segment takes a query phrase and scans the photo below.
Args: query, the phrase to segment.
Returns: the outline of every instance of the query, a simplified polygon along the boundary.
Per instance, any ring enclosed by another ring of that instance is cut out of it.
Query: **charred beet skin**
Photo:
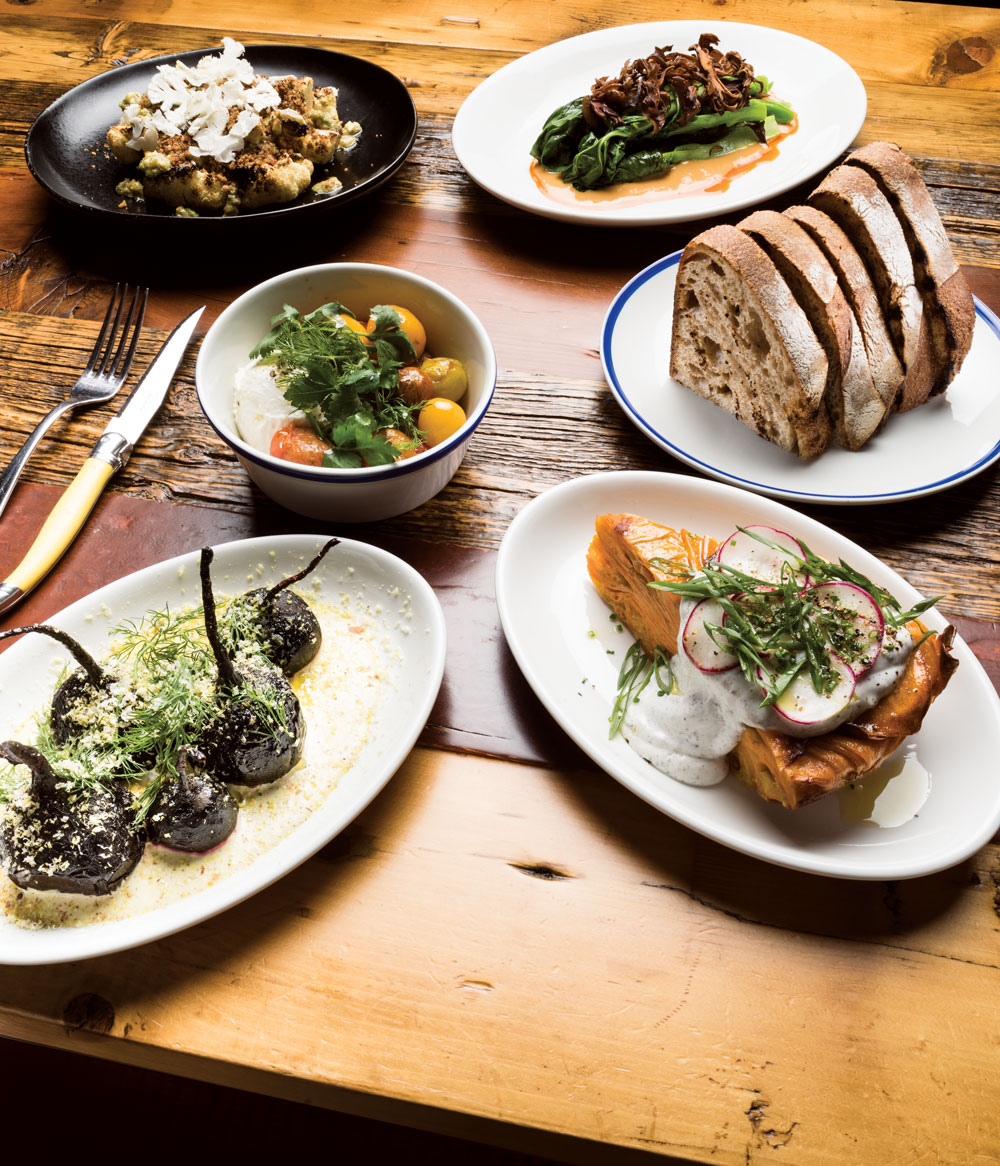
[[[238,815],[237,804],[225,784],[206,772],[189,772],[188,759],[203,767],[205,757],[194,750],[182,750],[178,762],[178,775],[166,780],[154,800],[145,821],[148,839],[152,843],[187,853],[202,853],[212,850],[226,841],[235,828]]]
[[[53,698],[50,716],[50,724],[53,735],[58,744],[65,744],[71,737],[79,735],[80,730],[74,714],[83,708],[94,703],[95,699],[110,690],[114,677],[103,669],[84,648],[65,632],[51,626],[39,624],[11,629],[0,634],[0,640],[30,632],[42,633],[56,640],[69,650],[80,666],[57,688]]]
[[[72,739],[82,737],[88,730],[86,710],[104,700],[114,703],[110,693],[119,678],[100,666],[82,646],[65,632],[52,626],[39,624],[19,627],[0,633],[0,640],[26,633],[37,632],[54,639],[68,649],[80,666],[61,683],[53,695],[50,713],[50,726],[53,737],[57,744],[64,745]],[[130,763],[123,763],[117,770],[117,776],[126,776],[149,768],[155,763],[155,752],[149,751],[133,753]]]
[[[13,764],[25,764],[31,769],[30,797],[24,804],[12,803],[0,827],[0,853],[9,878],[20,888],[99,896],[114,891],[140,861],[144,843],[132,827],[133,813],[130,796],[123,786],[117,784],[110,789],[96,784],[86,791],[74,792],[64,787],[43,754],[32,747],[11,740],[0,744],[0,754]]]
[[[218,779],[233,784],[256,786],[273,782],[288,773],[301,758],[305,734],[305,725],[298,700],[281,671],[259,662],[246,663],[237,669],[220,639],[210,575],[210,565],[215,554],[208,546],[201,553],[201,578],[206,633],[218,665],[219,712],[207,727],[200,742],[208,767]]]
[[[235,601],[252,609],[258,628],[258,638],[269,658],[289,677],[311,661],[317,654],[321,645],[322,635],[318,620],[304,600],[288,588],[311,573],[330,550],[340,542],[332,537],[303,570],[283,580],[271,588],[259,588],[248,592]]]

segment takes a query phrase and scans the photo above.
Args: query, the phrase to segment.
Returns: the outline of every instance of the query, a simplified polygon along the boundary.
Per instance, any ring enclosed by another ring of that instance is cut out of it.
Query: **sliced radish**
[[[819,584],[807,588],[805,594],[825,609],[840,609],[849,614],[853,622],[856,645],[846,657],[846,662],[856,676],[860,676],[871,668],[881,652],[885,634],[884,616],[878,604],[868,591],[854,584],[842,581]]]
[[[767,583],[781,584],[783,567],[787,562],[800,576],[803,583],[807,581],[806,577],[801,575],[801,561],[805,556],[804,548],[792,535],[769,527],[759,525],[746,527],[733,533],[722,545],[716,553],[716,558],[720,565],[730,567]],[[768,541],[764,543],[754,536],[754,532]]]
[[[686,621],[682,637],[682,643],[686,654],[700,671],[708,673],[718,673],[730,670],[738,663],[736,656],[729,652],[714,639],[706,624],[711,624],[719,627],[723,624],[725,612],[716,599],[707,598],[700,601],[695,605]]]
[[[837,676],[837,682],[831,692],[816,692],[808,669],[803,669],[781,695],[773,706],[780,717],[801,731],[808,730],[809,735],[817,735],[838,726],[845,718],[855,690],[856,679],[852,669],[838,656],[832,652],[828,655],[828,664]]]

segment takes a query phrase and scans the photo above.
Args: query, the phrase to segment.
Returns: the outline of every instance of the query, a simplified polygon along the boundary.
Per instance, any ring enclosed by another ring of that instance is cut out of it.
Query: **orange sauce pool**
[[[660,176],[588,191],[579,191],[532,159],[529,169],[534,183],[544,196],[562,204],[615,202],[630,205],[698,194],[724,192],[733,180],[756,166],[777,159],[781,143],[799,127],[796,118],[768,143],[755,143],[715,158],[679,163]]]

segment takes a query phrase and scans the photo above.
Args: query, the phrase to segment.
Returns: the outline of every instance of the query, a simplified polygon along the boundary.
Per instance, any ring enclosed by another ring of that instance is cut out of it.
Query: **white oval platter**
[[[963,861],[988,842],[1000,825],[1000,783],[995,782],[995,758],[1000,752],[1000,699],[973,653],[956,638],[959,668],[910,743],[918,773],[931,776],[912,805],[891,827],[857,819],[837,794],[794,812],[767,803],[731,776],[715,787],[689,787],[660,773],[631,750],[621,737],[608,740],[608,718],[615,698],[617,671],[632,638],[617,629],[589,579],[584,557],[600,513],[633,513],[667,525],[723,539],[739,525],[759,523],[800,536],[818,555],[845,560],[909,606],[921,597],[901,577],[859,546],[780,503],[724,484],[669,474],[630,471],[594,475],[567,482],[540,495],[518,514],[503,540],[497,566],[497,597],[503,628],[514,656],[533,690],[564,730],[601,768],[650,805],[709,838],[741,852],[792,869],[852,879],[899,879],[928,874]],[[944,628],[945,620],[933,610],[923,618],[930,627]]]
[[[253,895],[302,863],[342,830],[369,804],[403,762],[425,725],[442,680],[447,636],[439,601],[421,575],[397,557],[361,542],[343,539],[298,590],[349,612],[374,631],[383,681],[372,727],[358,758],[317,809],[291,833],[243,869],[197,893],[125,919],[74,926],[27,929],[0,917],[0,964],[46,964],[106,955],[158,939],[208,919]],[[137,620],[168,603],[172,610],[201,603],[197,551],[168,560],[111,583],[53,616],[49,623],[70,633],[99,658],[107,652],[109,630],[126,619]],[[326,540],[313,535],[286,535],[233,542],[216,547],[211,573],[218,596],[272,584],[302,569]],[[46,706],[53,690],[54,667],[69,657],[48,637],[26,635],[0,656],[0,730],[7,736]],[[323,723],[309,723],[306,744],[323,733]]]

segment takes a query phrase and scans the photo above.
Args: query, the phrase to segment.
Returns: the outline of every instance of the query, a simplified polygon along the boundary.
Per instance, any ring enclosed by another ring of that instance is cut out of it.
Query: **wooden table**
[[[303,43],[370,57],[407,81],[420,117],[417,145],[399,175],[327,237],[308,240],[307,261],[364,260],[401,266],[442,282],[481,315],[497,349],[501,377],[496,400],[452,486],[412,515],[344,533],[386,545],[418,566],[440,591],[453,636],[446,685],[421,743],[373,806],[314,859],[250,902],[168,940],[83,964],[0,971],[0,1035],[575,1160],[625,1149],[708,1163],[995,1162],[1000,1148],[1000,890],[997,840],[957,869],[902,883],[853,883],[785,871],[733,853],[656,813],[591,765],[552,724],[520,677],[502,640],[491,592],[495,550],[512,515],[544,488],[594,469],[642,468],[689,472],[643,439],[622,416],[605,388],[596,349],[606,304],[635,271],[684,243],[698,227],[600,232],[533,219],[490,198],[464,175],[450,147],[450,122],[465,96],[497,67],[548,42],[624,21],[617,5],[389,1],[375,8],[280,2],[253,16],[227,0],[87,4],[41,0],[7,8],[0,34],[5,80],[0,92],[0,450],[5,459],[67,386],[90,346],[119,256],[87,254],[86,241],[61,231],[23,162],[22,139],[35,115],[68,87],[124,61],[213,45],[226,33],[248,42]],[[822,4],[691,1],[683,17],[765,23],[815,39],[847,59],[866,83],[870,109],[858,143],[889,137],[917,158],[975,293],[999,311],[1000,21],[984,8],[851,0]],[[59,569],[17,613],[39,619],[123,572],[208,541],[317,527],[262,500],[199,415],[189,355],[165,409]],[[870,548],[927,592],[936,593],[996,677],[998,479],[995,468],[943,494],[890,506],[807,511]],[[60,427],[37,453],[0,531],[1,568],[11,567],[108,419],[107,407]],[[206,324],[243,289],[299,256],[258,257],[253,272],[143,265],[153,289],[140,363],[187,310],[207,301]],[[637,0],[628,21],[663,19],[663,7]]]

